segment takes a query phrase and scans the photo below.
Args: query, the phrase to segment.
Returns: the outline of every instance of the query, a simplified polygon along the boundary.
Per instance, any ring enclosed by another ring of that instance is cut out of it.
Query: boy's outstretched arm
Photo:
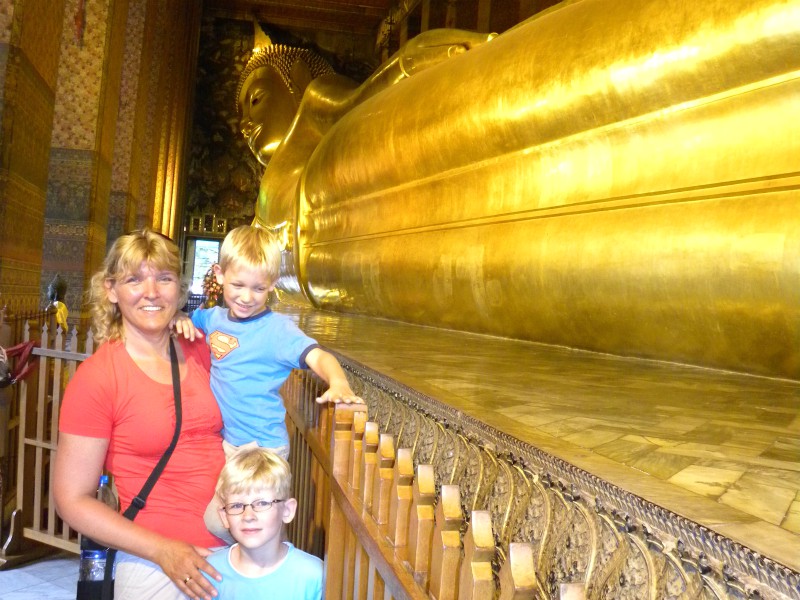
[[[306,357],[306,363],[312,371],[324,380],[330,387],[316,401],[321,404],[327,402],[363,403],[363,399],[355,395],[351,388],[343,370],[337,359],[330,353],[320,348],[313,348]]]

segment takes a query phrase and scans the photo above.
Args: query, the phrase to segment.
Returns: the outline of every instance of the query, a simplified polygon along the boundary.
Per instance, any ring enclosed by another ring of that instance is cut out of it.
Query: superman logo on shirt
[[[209,337],[209,344],[212,352],[216,359],[220,360],[230,353],[233,350],[239,346],[238,339],[235,337],[219,331],[214,331]]]

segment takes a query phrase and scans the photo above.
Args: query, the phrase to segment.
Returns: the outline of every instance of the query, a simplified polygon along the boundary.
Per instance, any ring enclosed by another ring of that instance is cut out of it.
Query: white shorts
[[[144,599],[159,600],[185,600],[187,597],[162,570],[158,565],[145,559],[120,551],[116,555],[114,594],[115,600],[140,600]]]

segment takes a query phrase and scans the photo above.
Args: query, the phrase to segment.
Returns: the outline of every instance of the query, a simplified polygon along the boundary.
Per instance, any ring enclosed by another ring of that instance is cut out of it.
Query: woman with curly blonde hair
[[[217,579],[219,575],[204,558],[223,543],[206,530],[203,513],[213,495],[216,478],[224,462],[221,437],[222,419],[209,384],[209,354],[204,341],[172,337],[171,323],[186,297],[186,285],[181,281],[179,250],[171,240],[147,228],[121,236],[111,248],[99,272],[92,279],[89,301],[98,345],[96,352],[82,363],[67,386],[61,412],[53,491],[59,515],[73,528],[98,543],[118,549],[114,595],[119,599],[149,599],[210,598],[216,593],[201,571]],[[173,438],[176,427],[175,395],[173,391],[173,361],[177,364],[183,421],[175,449],[141,510],[132,522],[95,498],[98,480],[104,469],[113,475],[123,511],[131,504]]]
[[[123,276],[134,267],[144,262],[159,270],[176,274],[180,283],[180,292],[179,307],[184,305],[188,291],[188,284],[180,277],[181,265],[177,247],[169,238],[148,228],[138,231],[134,231],[117,239],[104,261],[100,270],[93,275],[87,297],[87,301],[90,307],[95,342],[99,344],[105,341],[118,341],[122,335],[122,315],[118,304],[108,298],[106,284]]]

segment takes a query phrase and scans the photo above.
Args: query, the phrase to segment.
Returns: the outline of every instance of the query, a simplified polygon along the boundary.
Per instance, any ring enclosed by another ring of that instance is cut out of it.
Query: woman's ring
[[[188,585],[189,581],[191,581],[191,576],[187,576],[183,581],[185,585]]]

